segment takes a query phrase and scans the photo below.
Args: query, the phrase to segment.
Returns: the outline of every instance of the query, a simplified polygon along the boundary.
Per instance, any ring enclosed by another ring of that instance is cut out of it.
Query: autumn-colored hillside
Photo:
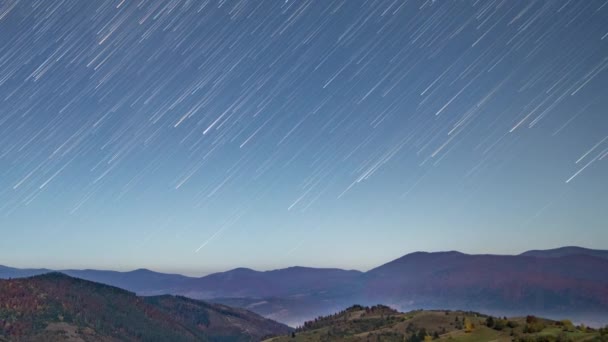
[[[57,341],[66,339],[76,341],[208,341],[256,341],[266,336],[291,332],[290,328],[245,310],[173,296],[139,297],[130,292],[110,286],[70,277],[60,273],[51,273],[29,278],[9,280],[0,280],[0,339],[31,341]]]

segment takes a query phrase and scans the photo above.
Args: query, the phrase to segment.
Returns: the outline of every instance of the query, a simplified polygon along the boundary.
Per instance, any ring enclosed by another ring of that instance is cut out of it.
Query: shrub
[[[497,319],[494,325],[494,329],[499,331],[503,330],[506,326],[506,321],[501,319]]]
[[[507,325],[508,327],[513,329],[514,328],[518,327],[518,323],[514,321],[510,321],[510,319],[507,323]]]
[[[524,328],[524,333],[534,333],[542,331],[545,327],[545,326],[542,322],[538,321],[534,321],[536,322],[526,324]]]
[[[486,320],[486,326],[487,326],[491,328],[493,328],[495,324],[494,318],[492,316],[488,316]]]

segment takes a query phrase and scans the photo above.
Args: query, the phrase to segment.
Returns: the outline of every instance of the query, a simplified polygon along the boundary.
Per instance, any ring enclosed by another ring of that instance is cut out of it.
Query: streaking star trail
[[[575,243],[598,248],[608,246],[608,113],[608,1],[404,1],[400,0],[288,1],[137,1],[15,0],[0,4],[0,261],[15,266],[130,268],[146,267],[200,274],[239,265],[263,269],[296,264],[364,269],[410,250],[445,250],[513,252]],[[367,256],[352,256],[353,250],[367,250]],[[341,261],[335,254],[352,255]],[[246,266],[238,256],[248,255]]]

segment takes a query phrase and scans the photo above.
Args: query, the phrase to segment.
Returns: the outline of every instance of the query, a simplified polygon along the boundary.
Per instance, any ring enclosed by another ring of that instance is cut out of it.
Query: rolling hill
[[[538,342],[577,341],[598,342],[608,341],[608,328],[594,329],[583,326],[576,326],[567,320],[557,321],[530,316],[506,318],[494,317],[470,311],[419,310],[402,313],[383,305],[368,307],[357,305],[331,315],[316,318],[307,322],[293,333],[268,339],[266,342],[281,342],[350,341],[389,342],[393,341],[420,342],[426,341],[481,342]]]
[[[167,295],[148,297],[138,297],[133,293],[114,287],[71,277],[60,273],[49,273],[28,278],[5,280],[0,280],[0,339],[31,341],[57,341],[61,340],[84,341],[256,341],[266,336],[289,333],[291,328],[248,311],[186,298]]]

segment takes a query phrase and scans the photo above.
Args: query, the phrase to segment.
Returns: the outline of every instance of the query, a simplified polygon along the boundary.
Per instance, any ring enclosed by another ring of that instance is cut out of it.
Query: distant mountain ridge
[[[597,250],[574,246],[567,246],[558,248],[545,250],[533,250],[527,251],[519,255],[525,256],[544,257],[560,257],[576,255],[584,255],[598,257],[608,259],[608,250]]]
[[[295,326],[307,319],[339,310],[353,303],[372,305],[379,303],[391,305],[401,310],[423,308],[461,309],[510,314],[531,313],[553,317],[566,314],[570,317],[590,316],[592,321],[608,322],[608,258],[603,257],[608,251],[573,247],[565,247],[543,251],[530,251],[517,255],[473,255],[455,251],[443,252],[419,252],[411,253],[365,272],[349,270],[297,267],[266,271],[239,268],[198,278],[159,273],[147,270],[124,272],[85,270],[72,270],[62,271],[69,275],[116,286],[144,295],[173,294],[243,307],[270,318]],[[0,267],[0,278],[19,277],[29,273],[44,272],[49,270],[23,270]]]
[[[36,341],[57,341],[66,339],[76,341],[154,341],[258,341],[267,336],[290,333],[291,329],[284,325],[267,319],[248,311],[186,298],[167,295],[147,297],[139,297],[128,291],[111,286],[71,277],[61,273],[54,272],[27,278],[8,280],[0,280],[0,339]]]

